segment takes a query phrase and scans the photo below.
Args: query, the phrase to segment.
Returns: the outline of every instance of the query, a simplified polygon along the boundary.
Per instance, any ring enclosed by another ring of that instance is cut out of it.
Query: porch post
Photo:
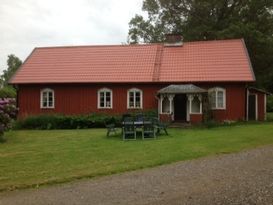
[[[187,96],[189,103],[189,112],[191,115],[192,111],[192,105],[193,95],[192,94],[188,94]]]
[[[203,114],[202,107],[202,95],[200,94],[199,93],[198,97],[200,104],[200,113]]]
[[[168,96],[168,97],[170,105],[169,104],[170,108],[170,114],[173,121],[173,100],[174,96],[175,95],[171,94],[169,95]]]
[[[159,103],[159,114],[162,114],[162,104],[163,98],[162,94],[160,94]]]

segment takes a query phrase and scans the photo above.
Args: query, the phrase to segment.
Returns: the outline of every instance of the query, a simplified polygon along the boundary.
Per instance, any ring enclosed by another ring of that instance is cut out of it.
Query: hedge
[[[106,126],[104,125],[110,123],[114,123],[118,126],[121,126],[122,116],[120,115],[114,115],[100,114],[95,113],[87,115],[62,115],[58,114],[52,115],[44,115],[30,116],[24,119],[18,120],[15,123],[13,127],[15,129],[76,129],[97,128],[101,128]],[[153,111],[148,111],[144,113],[147,116],[155,116],[157,112]],[[129,114],[135,115],[138,114],[137,112]]]

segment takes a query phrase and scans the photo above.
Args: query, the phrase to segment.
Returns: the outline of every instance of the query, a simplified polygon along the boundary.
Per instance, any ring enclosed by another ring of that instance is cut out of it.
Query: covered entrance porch
[[[192,84],[184,84],[180,85],[170,85],[158,91],[158,110],[159,116],[161,121],[165,121],[186,122],[197,123],[202,121],[203,109],[203,94],[208,92],[204,89],[203,89]]]

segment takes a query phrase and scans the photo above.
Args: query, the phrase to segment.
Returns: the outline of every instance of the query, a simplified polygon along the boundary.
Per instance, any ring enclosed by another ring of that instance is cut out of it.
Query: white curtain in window
[[[168,98],[169,97],[164,97],[164,98],[162,102],[162,112],[165,113],[170,113],[170,102]]]
[[[201,103],[198,97],[199,96],[194,96],[192,100],[191,110],[192,108],[191,112],[194,113],[201,113],[200,107],[200,103]]]

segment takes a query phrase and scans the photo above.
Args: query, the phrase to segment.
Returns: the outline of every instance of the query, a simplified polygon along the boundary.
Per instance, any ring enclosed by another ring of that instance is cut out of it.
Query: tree
[[[8,84],[8,82],[13,75],[18,69],[22,64],[22,61],[17,57],[13,54],[9,55],[8,54],[8,58],[7,63],[8,67],[5,71],[4,69],[2,76],[1,74],[1,83],[2,87],[7,86]]]
[[[128,35],[129,43],[138,43],[143,42],[147,43],[164,41],[164,35],[167,33],[182,33],[185,41],[208,40],[240,38],[244,38],[248,49],[257,79],[257,86],[273,91],[273,60],[272,56],[273,50],[273,1],[261,0],[144,0],[142,10],[148,14],[147,19],[140,15],[136,15],[129,23],[129,31]]]

